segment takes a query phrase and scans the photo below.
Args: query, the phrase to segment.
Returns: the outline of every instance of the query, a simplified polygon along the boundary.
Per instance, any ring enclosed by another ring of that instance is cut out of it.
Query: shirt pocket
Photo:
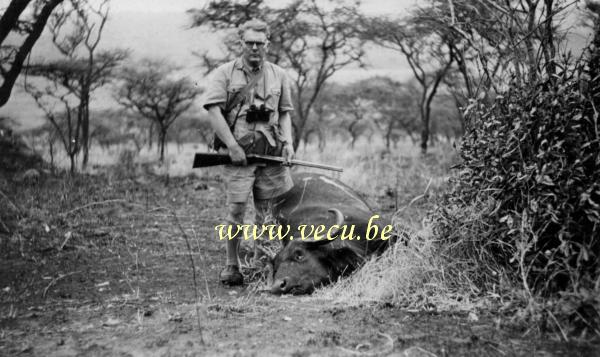
[[[281,91],[278,87],[277,89],[272,89],[268,92],[266,102],[266,107],[274,111],[277,111],[279,107],[279,100],[281,95]]]
[[[229,108],[229,110],[233,110],[234,109],[232,105],[232,104],[235,100],[239,100],[243,98],[236,99],[241,95],[242,90],[246,86],[243,84],[237,84],[233,83],[229,85],[227,89],[226,108]]]

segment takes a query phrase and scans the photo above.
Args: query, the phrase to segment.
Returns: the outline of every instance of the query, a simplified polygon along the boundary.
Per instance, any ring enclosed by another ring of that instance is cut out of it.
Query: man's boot
[[[220,274],[220,280],[222,284],[230,286],[235,286],[243,284],[243,275],[241,274],[237,265],[227,265],[224,270]]]

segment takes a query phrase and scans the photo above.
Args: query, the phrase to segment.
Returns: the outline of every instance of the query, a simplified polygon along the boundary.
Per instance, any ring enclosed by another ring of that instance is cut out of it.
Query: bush
[[[0,176],[8,173],[13,174],[33,168],[42,168],[44,165],[42,158],[35,154],[23,141],[20,136],[14,134],[8,124],[0,116]]]
[[[471,279],[489,289],[505,277],[514,282],[520,282],[530,297],[562,297],[572,302],[574,295],[578,300],[570,314],[585,306],[598,306],[600,293],[600,141],[597,109],[600,103],[595,94],[600,92],[597,88],[584,89],[587,82],[582,81],[583,65],[566,66],[551,78],[536,84],[512,84],[506,92],[496,98],[492,106],[475,105],[467,112],[468,130],[464,138],[461,152],[462,162],[451,192],[444,198],[435,215],[436,233],[443,238],[445,254],[453,259],[456,274],[468,274]],[[596,83],[597,77],[589,83]]]

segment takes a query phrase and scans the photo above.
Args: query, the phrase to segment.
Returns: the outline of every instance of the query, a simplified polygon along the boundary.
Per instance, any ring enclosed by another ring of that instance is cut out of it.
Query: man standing
[[[227,223],[233,225],[242,224],[250,192],[252,191],[256,214],[256,224],[262,224],[270,208],[272,199],[288,191],[293,185],[289,171],[289,167],[248,165],[246,161],[246,154],[260,146],[262,153],[279,154],[289,161],[294,157],[291,120],[290,113],[293,109],[287,76],[282,68],[265,60],[269,44],[269,30],[266,23],[252,19],[239,27],[240,43],[242,47],[242,56],[215,69],[205,94],[204,108],[209,111],[211,124],[219,140],[215,139],[215,148],[222,152],[227,151],[233,163],[225,167],[225,177],[228,211]],[[221,283],[228,285],[243,285],[243,277],[239,270],[238,252],[240,239],[226,240],[226,266],[220,275]]]

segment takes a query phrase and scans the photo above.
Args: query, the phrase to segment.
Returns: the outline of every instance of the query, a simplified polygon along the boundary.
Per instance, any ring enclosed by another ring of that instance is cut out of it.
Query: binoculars
[[[272,112],[272,110],[267,109],[263,103],[259,108],[255,104],[251,104],[249,108],[246,113],[246,120],[248,123],[261,122],[268,122],[270,119],[270,115]]]

